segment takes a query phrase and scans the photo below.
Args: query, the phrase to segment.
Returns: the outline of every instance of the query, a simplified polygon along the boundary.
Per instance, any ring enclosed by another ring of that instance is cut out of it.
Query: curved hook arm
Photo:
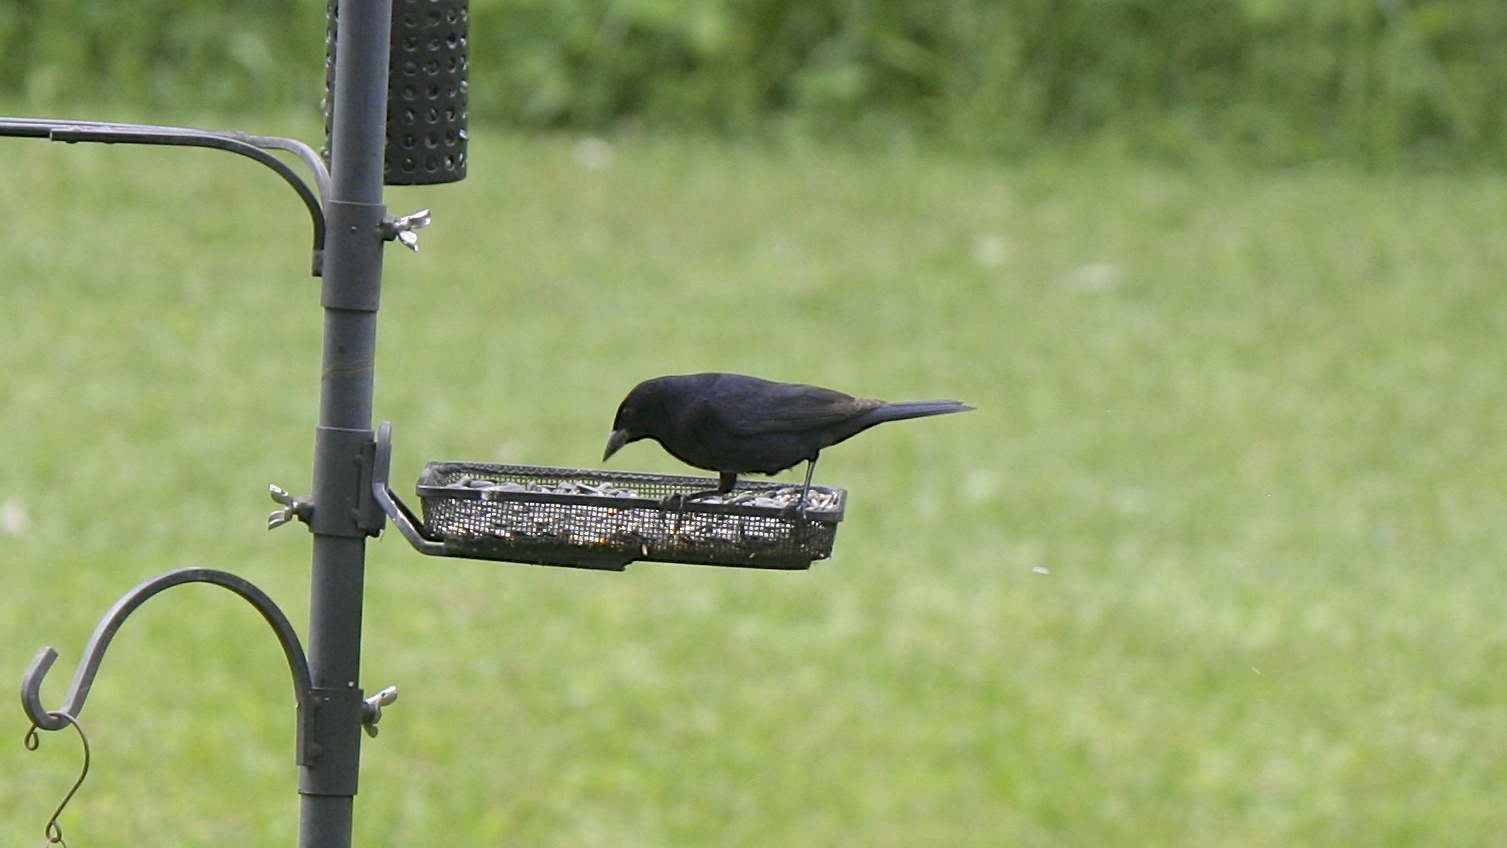
[[[308,144],[291,138],[257,135],[235,130],[205,130],[174,126],[100,121],[20,118],[0,118],[0,135],[40,137],[63,141],[99,141],[122,140],[119,135],[147,133],[156,136],[171,134],[192,137],[215,136],[243,142],[258,148],[282,150],[293,154],[302,161],[314,177],[320,200],[330,195],[331,177],[323,158]],[[116,139],[54,137],[54,131],[68,129],[84,129],[115,133]]]
[[[57,658],[57,652],[49,646],[39,650],[23,677],[20,695],[23,707],[34,726],[54,732],[68,726],[69,718],[77,718],[83,707],[110,641],[128,616],[150,598],[171,587],[192,582],[210,583],[228,589],[252,604],[273,629],[282,647],[293,676],[296,696],[301,711],[310,695],[312,684],[307,660],[297,634],[284,614],[268,596],[247,580],[227,572],[202,568],[186,568],[165,573],[144,581],[125,594],[108,612],[96,628],[84,650],[83,659],[75,674],[63,705],[57,710],[49,711],[41,704],[40,689],[43,680]]]
[[[235,131],[210,131],[179,127],[139,124],[57,120],[0,118],[0,136],[41,137],[63,142],[94,142],[205,147],[236,153],[255,160],[273,170],[297,192],[309,212],[313,227],[313,275],[321,276],[326,223],[321,200],[329,194],[330,176],[321,158],[307,145],[292,139],[251,135]],[[269,153],[266,149],[278,149],[293,153],[309,168],[314,176],[319,194],[315,194],[288,164]]]

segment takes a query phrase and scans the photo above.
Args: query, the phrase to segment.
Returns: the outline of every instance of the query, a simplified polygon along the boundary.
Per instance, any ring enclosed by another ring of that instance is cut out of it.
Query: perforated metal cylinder
[[[384,181],[387,185],[414,185],[452,182],[465,178],[467,162],[467,97],[469,0],[392,0],[393,13],[389,66]],[[329,0],[328,9],[325,116],[327,140],[331,121],[335,66],[334,48],[338,19],[338,0]]]

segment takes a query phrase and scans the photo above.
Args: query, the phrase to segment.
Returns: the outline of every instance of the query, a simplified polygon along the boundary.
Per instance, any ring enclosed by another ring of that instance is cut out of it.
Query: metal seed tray
[[[847,496],[844,490],[813,486],[804,516],[787,506],[776,506],[782,496],[793,506],[800,488],[787,483],[740,481],[729,495],[687,501],[682,506],[665,506],[665,497],[715,489],[716,478],[458,462],[428,463],[416,487],[422,502],[424,535],[443,544],[445,555],[541,564],[619,570],[634,559],[775,569],[804,569],[830,555]]]

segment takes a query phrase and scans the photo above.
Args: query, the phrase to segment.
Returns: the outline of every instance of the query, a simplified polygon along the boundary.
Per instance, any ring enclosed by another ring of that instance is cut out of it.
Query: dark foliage
[[[1496,0],[777,0],[473,0],[471,102],[476,121],[603,132],[626,123],[742,134],[779,130],[849,138],[917,138],[975,152],[1014,153],[1077,140],[1108,138],[1132,150],[1178,158],[1221,149],[1276,163],[1337,156],[1372,164],[1413,159],[1499,163],[1506,161],[1507,5]],[[52,111],[101,97],[150,109],[252,110],[319,103],[324,9],[318,2],[206,0],[3,0],[0,4],[0,91]]]

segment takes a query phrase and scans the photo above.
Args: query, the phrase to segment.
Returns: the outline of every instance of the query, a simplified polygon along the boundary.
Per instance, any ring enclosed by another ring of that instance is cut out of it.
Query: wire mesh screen
[[[468,0],[394,0],[391,44],[385,178],[387,185],[422,185],[458,181],[466,176],[467,157],[468,4]]]
[[[666,505],[666,497],[701,492],[716,486],[715,478],[439,461],[428,465],[418,483],[426,534],[445,545],[447,553],[467,557],[593,568],[621,569],[633,560],[644,560],[798,570],[830,555],[845,503],[846,491],[813,486],[804,511],[797,509],[800,487],[780,483],[741,481],[730,494]]]
[[[388,185],[422,185],[455,182],[467,176],[468,151],[469,0],[393,0],[389,61],[387,125],[384,159],[384,183]],[[326,95],[323,102],[326,136],[324,159],[329,162],[334,106],[339,0],[327,0],[326,59]]]

